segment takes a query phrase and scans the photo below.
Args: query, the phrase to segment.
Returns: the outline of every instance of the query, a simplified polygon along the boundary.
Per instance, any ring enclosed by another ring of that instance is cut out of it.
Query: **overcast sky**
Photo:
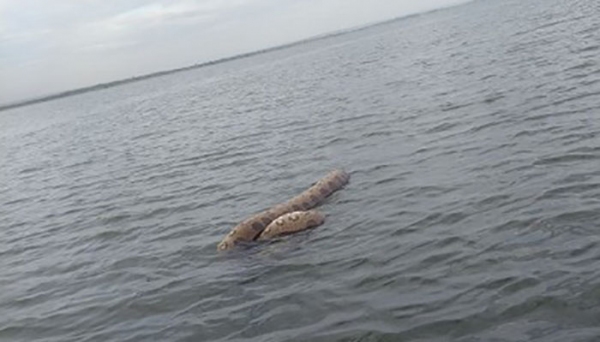
[[[460,3],[465,0],[215,0],[0,0],[0,103],[32,97],[157,71],[181,67],[293,41],[333,31],[357,26]]]

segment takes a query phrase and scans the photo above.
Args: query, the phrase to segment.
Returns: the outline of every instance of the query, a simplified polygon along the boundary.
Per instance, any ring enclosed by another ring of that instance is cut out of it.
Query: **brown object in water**
[[[234,247],[237,242],[244,241],[254,241],[270,223],[281,216],[296,211],[305,211],[313,208],[320,204],[330,195],[341,188],[349,182],[350,175],[342,170],[334,170],[327,175],[301,194],[284,203],[275,206],[270,209],[257,214],[245,220],[239,224],[221,241],[217,247],[218,250],[225,250]]]
[[[297,211],[283,215],[268,225],[258,237],[258,240],[264,240],[280,236],[294,233],[316,227],[324,223],[325,217],[323,214],[315,210],[311,210],[307,211]]]

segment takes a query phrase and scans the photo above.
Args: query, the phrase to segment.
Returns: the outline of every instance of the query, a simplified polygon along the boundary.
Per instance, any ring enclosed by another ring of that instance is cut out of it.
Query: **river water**
[[[595,0],[488,0],[415,16],[273,52],[0,113],[0,341],[596,341],[600,340],[600,123],[600,7]],[[322,227],[269,243],[246,245],[227,253],[217,253],[216,244],[236,223],[252,214],[296,195],[336,166],[352,173],[351,183],[321,206],[328,219]]]

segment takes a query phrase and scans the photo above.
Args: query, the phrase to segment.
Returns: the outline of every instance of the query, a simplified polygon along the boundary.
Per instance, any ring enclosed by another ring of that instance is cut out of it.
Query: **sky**
[[[216,0],[0,0],[0,104],[51,94],[62,91],[195,64],[287,43],[302,39],[465,2],[464,0]]]

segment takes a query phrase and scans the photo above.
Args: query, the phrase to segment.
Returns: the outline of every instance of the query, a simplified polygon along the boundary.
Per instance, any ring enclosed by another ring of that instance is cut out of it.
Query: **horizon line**
[[[60,99],[83,94],[99,90],[111,88],[126,84],[134,83],[153,78],[156,78],[182,72],[201,68],[247,58],[275,51],[291,48],[300,45],[327,39],[351,33],[366,30],[378,26],[387,24],[395,21],[402,20],[454,7],[460,6],[472,1],[472,0],[459,4],[401,16],[381,21],[374,22],[339,30],[312,36],[302,39],[283,44],[273,46],[207,61],[172,69],[161,70],[140,75],[123,78],[112,81],[60,91],[46,95],[37,96],[33,98],[17,100],[11,103],[0,103],[0,112],[12,109]]]

